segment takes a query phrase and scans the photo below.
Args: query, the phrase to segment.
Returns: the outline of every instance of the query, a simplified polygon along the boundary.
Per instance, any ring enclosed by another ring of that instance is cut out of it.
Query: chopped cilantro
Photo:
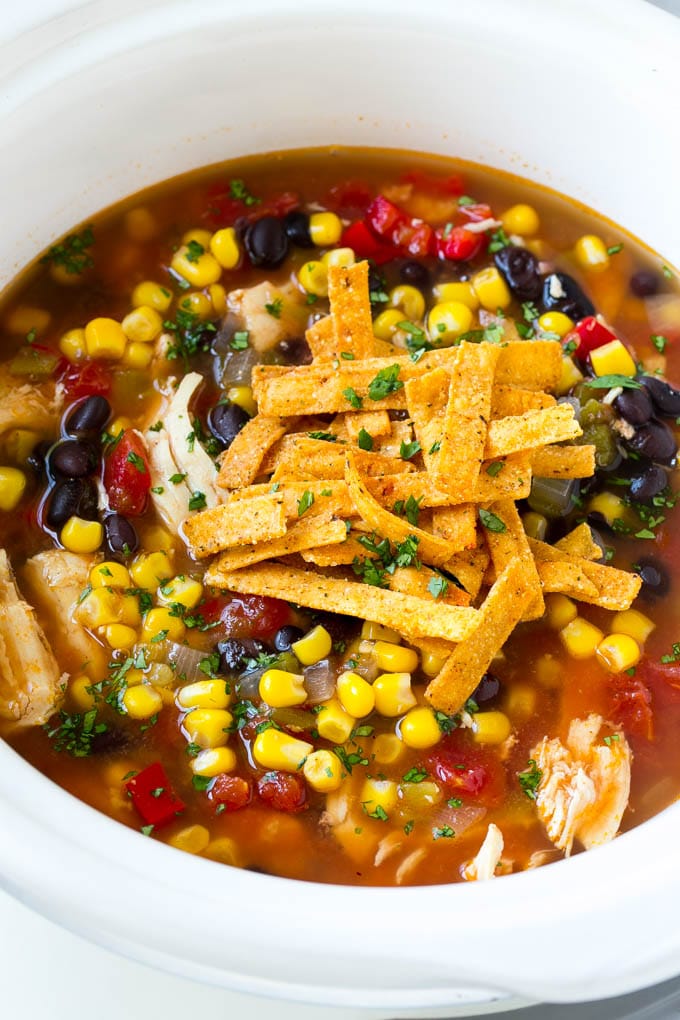
[[[146,474],[147,471],[145,463],[142,457],[132,451],[128,452],[126,460],[133,465],[140,474]]]
[[[366,801],[362,803],[362,808],[368,816],[382,822],[388,822],[389,817],[382,805],[378,804],[373,810],[369,810],[369,806],[374,802],[370,801]]]
[[[428,772],[421,767],[414,766],[407,771],[402,777],[404,782],[419,784],[428,777]]]
[[[478,204],[475,199],[467,195],[461,195],[458,199],[458,205],[461,207],[465,207],[470,206]]]
[[[363,405],[363,400],[356,392],[353,388],[349,387],[343,391],[343,395],[354,409],[360,409]]]
[[[197,241],[193,239],[186,244],[186,260],[195,265],[199,261],[202,255],[205,254],[205,248]]]
[[[186,473],[175,473],[168,478],[170,482],[175,485],[180,484],[187,477]]]
[[[435,827],[432,831],[434,840],[437,840],[441,838],[455,838],[455,832],[451,826],[447,825],[444,825],[440,827]]]
[[[662,655],[660,661],[664,664],[674,663],[680,661],[680,642],[675,642],[672,646],[672,653],[668,654]]]
[[[636,389],[640,388],[641,384],[634,379],[624,375],[618,374],[610,374],[587,380],[586,384],[588,388],[603,389],[609,389],[617,387]]]
[[[617,243],[619,244],[612,245],[607,248],[607,254],[610,256],[617,254],[622,250],[624,246],[623,243]]]
[[[230,348],[235,351],[239,351],[247,349],[249,345],[249,331],[236,331],[234,334],[230,342]]]
[[[447,593],[449,583],[443,576],[436,574],[429,581],[427,587],[428,591],[435,599]]]
[[[486,469],[487,474],[491,476],[491,477],[495,477],[504,469],[505,465],[505,461],[495,461],[488,465]]]
[[[395,392],[403,388],[403,382],[398,379],[400,368],[399,364],[394,364],[379,371],[369,385],[368,392],[369,398],[376,401],[382,399]]]
[[[374,443],[373,438],[367,431],[367,430],[362,427],[359,432],[357,441],[359,448],[365,451],[372,451]]]
[[[404,824],[403,828],[404,834],[409,835],[413,831],[414,825],[414,820],[409,820]]]
[[[506,525],[500,518],[490,511],[480,507],[478,512],[480,521],[486,530],[496,533],[504,533],[506,530]]]
[[[536,800],[537,793],[536,792],[542,778],[543,773],[538,767],[534,759],[530,759],[527,764],[527,769],[517,774],[520,785],[525,795],[532,800]]]
[[[355,353],[348,351],[342,351],[339,356],[344,360],[351,360],[349,361],[355,360]]]
[[[402,500],[396,501],[393,508],[393,512],[400,516],[405,516],[406,518],[413,527],[417,527],[418,523],[420,508],[420,504],[425,497],[415,498],[410,494],[406,501]]]
[[[665,350],[668,343],[668,339],[662,335],[654,334],[650,336],[650,339],[655,348],[660,352],[658,353],[664,353]]]
[[[298,517],[300,517],[314,504],[314,494],[309,490],[305,490],[300,498],[297,502],[297,507]]]
[[[249,207],[260,203],[261,199],[253,196],[247,188],[243,179],[236,178],[229,181],[229,194],[232,199],[239,200]]]
[[[461,807],[463,803],[461,799],[456,797],[452,797],[447,800],[447,806],[453,809]]]
[[[192,493],[188,503],[188,509],[191,511],[204,509],[207,503],[206,496],[203,492],[197,490]]]
[[[91,268],[94,264],[92,257],[86,252],[94,243],[94,236],[92,226],[88,226],[82,232],[69,235],[60,242],[50,247],[47,253],[40,260],[42,264],[50,264],[61,267],[70,275],[79,275],[86,269]]]
[[[489,245],[488,246],[488,251],[491,255],[505,247],[510,246],[510,241],[504,229],[500,227],[492,233]]]
[[[213,782],[213,777],[198,775],[194,775],[192,778],[192,786],[199,791],[207,791]]]
[[[273,301],[265,304],[265,309],[269,315],[276,319],[280,319],[283,305],[283,298],[278,297]]]
[[[441,441],[438,440],[433,443],[428,452],[431,456],[432,455],[440,451],[441,445]]]
[[[316,440],[328,442],[336,442],[338,437],[334,434],[329,432],[319,431],[313,431],[308,433],[309,438]]]
[[[421,451],[421,444],[417,441],[409,442],[402,441],[400,445],[400,457],[405,460],[410,460],[418,453]]]
[[[54,747],[57,752],[65,751],[74,757],[86,757],[92,753],[93,741],[96,736],[107,731],[107,725],[103,722],[97,722],[98,709],[94,708],[84,713],[68,713],[63,710],[59,711],[59,725],[53,727],[49,722],[43,726],[49,738],[54,741]]]

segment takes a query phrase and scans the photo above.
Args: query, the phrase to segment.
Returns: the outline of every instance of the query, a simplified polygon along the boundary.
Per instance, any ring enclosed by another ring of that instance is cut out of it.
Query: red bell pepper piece
[[[588,316],[577,323],[573,330],[566,335],[563,340],[563,346],[567,346],[572,341],[576,341],[577,346],[572,351],[573,355],[580,360],[584,361],[590,352],[618,338],[616,334],[610,329],[593,316]]]
[[[371,232],[363,221],[356,221],[348,226],[343,232],[340,242],[340,246],[352,248],[356,256],[360,259],[371,259],[378,262],[384,251],[390,253],[381,261],[386,261],[393,256],[392,248],[381,243]]]
[[[413,219],[409,219],[398,224],[393,232],[392,241],[403,251],[414,257],[424,257],[430,255],[434,255],[436,250],[434,229],[425,222]]]
[[[126,430],[106,458],[104,469],[104,485],[108,495],[110,508],[127,516],[139,516],[145,511],[151,481],[150,470],[145,447],[141,438],[133,430]]]
[[[59,378],[64,390],[66,401],[71,402],[88,396],[95,395],[107,396],[111,390],[112,380],[110,369],[100,362],[88,361],[81,364],[72,364],[65,361]]]
[[[382,195],[378,195],[369,206],[366,212],[365,221],[375,234],[382,238],[392,241],[395,230],[408,220],[408,215],[397,206]]]
[[[435,241],[433,228],[420,219],[413,218],[382,195],[378,195],[367,209],[364,223],[381,241],[389,243],[392,249],[391,257],[401,256],[422,257],[435,254]],[[380,260],[387,261],[387,257]]]
[[[450,229],[448,225],[446,227],[440,228],[436,231],[436,250],[439,258],[454,261],[468,261],[475,257],[481,249],[486,239],[483,234],[473,232],[462,226],[457,226]]]
[[[427,759],[427,765],[434,776],[443,784],[447,791],[459,794],[472,801],[487,806],[494,806],[500,803],[505,795],[506,777],[503,765],[494,754],[484,750],[472,747],[464,735],[455,732],[444,737],[436,749],[431,752]]]
[[[185,804],[175,795],[161,762],[154,762],[132,778],[125,784],[134,806],[146,825],[151,825],[157,828],[168,824],[185,809]]]
[[[201,614],[207,624],[219,624],[218,637],[222,631],[226,637],[267,638],[290,621],[291,609],[287,602],[267,596],[240,594],[216,596],[199,605],[197,612]]]

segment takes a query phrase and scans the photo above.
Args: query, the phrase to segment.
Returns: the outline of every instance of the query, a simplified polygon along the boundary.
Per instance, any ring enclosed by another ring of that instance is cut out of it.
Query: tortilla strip
[[[522,415],[491,421],[489,425],[484,454],[485,458],[493,458],[574,438],[582,434],[581,428],[574,416],[574,408],[569,404],[558,404],[552,407],[526,412]]]
[[[546,561],[538,563],[538,571],[544,593],[558,592],[581,601],[590,601],[597,600],[599,596],[599,591],[597,587],[584,573],[582,567],[575,563]]]
[[[520,340],[507,342],[502,345],[496,373],[496,383],[510,385],[528,390],[554,392],[560,381],[562,369],[562,344],[551,340]]]
[[[348,267],[330,265],[328,273],[330,307],[336,341],[337,357],[349,353],[356,359],[364,359],[373,356],[375,352],[375,344],[369,294],[368,275],[369,267],[367,261],[363,260]]]
[[[313,439],[303,435],[288,436],[280,446],[271,481],[276,482],[287,480],[302,480],[318,478],[332,479],[343,479],[347,446],[322,440]],[[359,450],[355,450],[355,455],[363,473],[372,476],[380,476],[414,472],[414,464],[401,458],[388,457],[383,454]]]
[[[303,560],[321,567],[344,566],[350,565],[357,557],[362,558],[367,555],[367,550],[353,537],[349,536],[346,540],[334,545],[314,547],[301,551],[301,556]]]
[[[618,611],[630,608],[641,587],[642,582],[640,576],[610,566],[606,566],[586,559],[573,556],[545,543],[529,538],[528,542],[537,564],[541,576],[541,562],[565,564],[578,568],[587,581],[592,583],[597,588],[597,595],[592,595],[589,586],[584,582],[582,586],[584,590],[573,596],[580,601],[600,606],[607,609]],[[573,586],[574,571],[571,571],[569,579]]]
[[[504,384],[494,386],[491,404],[491,418],[495,419],[523,414],[529,410],[535,410],[555,405],[557,399],[549,394],[533,391],[513,386]]]
[[[382,453],[387,456],[400,457],[401,443],[410,443],[413,439],[413,429],[410,421],[396,421],[391,423],[391,431],[389,435],[376,438],[374,445],[374,450]]]
[[[436,600],[428,587],[433,578],[441,578],[439,573],[421,564],[420,568],[412,567],[398,568],[387,578],[390,590],[420,597],[426,600]],[[454,583],[449,581],[444,592],[436,597],[437,604],[469,606],[471,602],[469,594]]]
[[[477,630],[478,611],[470,607],[452,606],[367,585],[361,582],[326,576],[310,570],[297,569],[283,564],[269,564],[252,566],[239,571],[222,571],[211,565],[206,574],[206,582],[215,587],[233,592],[264,595],[281,599],[309,608],[328,611],[379,623],[395,629],[400,633],[416,637],[441,637],[454,642],[461,641]]]
[[[554,548],[571,555],[593,561],[601,560],[603,553],[601,548],[593,538],[591,528],[587,523],[583,522],[554,544]]]
[[[532,472],[536,477],[564,479],[591,477],[595,472],[596,467],[595,454],[595,447],[591,445],[579,445],[553,446],[549,445],[534,451],[531,458]]]
[[[314,360],[331,360],[337,357],[336,352],[337,347],[333,320],[330,315],[316,321],[306,330],[305,338],[310,348]]]
[[[514,559],[509,563],[491,589],[479,611],[478,625],[471,635],[459,643],[449,657],[441,671],[430,683],[425,692],[425,697],[436,710],[440,710],[452,715],[461,710],[489,667],[493,658],[502,647],[536,595],[522,559]]]
[[[360,432],[363,428],[373,439],[392,435],[392,424],[387,411],[366,411],[345,415],[345,425],[349,436],[356,444]]]
[[[505,524],[505,530],[497,532],[485,529],[485,537],[497,577],[501,576],[508,564],[517,558],[521,559],[525,566],[527,582],[533,587],[534,596],[522,619],[527,620],[535,620],[543,616],[545,608],[540,579],[522,522],[515,503],[507,499],[498,501],[490,505],[489,510]]]
[[[421,446],[423,460],[427,471],[434,475],[444,427],[444,420],[451,384],[451,375],[443,368],[437,368],[405,383],[405,389],[408,412],[413,421],[416,435]]]
[[[269,559],[274,559],[315,546],[323,547],[343,541],[346,536],[346,528],[344,520],[332,518],[328,513],[314,517],[304,517],[290,526],[285,535],[281,537],[221,553],[215,566],[222,570],[234,570]]]
[[[476,598],[482,586],[486,569],[489,563],[489,552],[484,548],[478,547],[464,550],[457,554],[445,565],[444,570],[456,577],[470,595],[472,599]]]
[[[251,484],[261,471],[263,461],[268,451],[286,432],[293,423],[290,418],[271,417],[258,414],[250,419],[236,436],[222,458],[219,472],[215,483],[218,487],[226,489],[235,489]]]
[[[268,493],[255,496],[249,500],[239,501],[238,512],[231,501],[206,510],[184,520],[182,527],[183,535],[195,557],[200,559],[230,547],[256,543],[281,537],[286,533],[286,516],[282,498],[279,494]]]
[[[455,546],[458,551],[473,548],[477,545],[477,516],[475,507],[469,504],[464,504],[459,506],[436,508],[432,511],[432,528],[433,534],[444,539]]]

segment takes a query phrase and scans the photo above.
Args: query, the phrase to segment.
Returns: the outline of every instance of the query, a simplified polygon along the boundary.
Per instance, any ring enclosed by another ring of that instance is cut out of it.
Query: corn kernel
[[[539,684],[547,689],[552,690],[558,688],[561,684],[563,668],[558,658],[550,654],[544,654],[536,660],[535,673],[536,679]]]
[[[212,254],[222,268],[229,270],[236,268],[239,264],[241,260],[241,252],[235,230],[232,226],[219,230],[212,236],[209,242],[209,247]]]
[[[438,303],[448,303],[452,302],[465,304],[474,313],[479,307],[479,301],[475,291],[471,283],[467,281],[451,282],[438,284],[433,289],[434,295]]]
[[[154,309],[158,312],[163,313],[169,309],[172,301],[172,292],[158,283],[151,281],[143,281],[134,288],[132,296],[132,303],[134,307],[148,306]]]
[[[223,773],[233,772],[237,766],[237,755],[230,747],[223,746],[221,747],[207,748],[199,752],[191,762],[191,768],[194,775],[213,777]]]
[[[574,326],[573,320],[563,313],[558,311],[552,311],[542,314],[538,319],[538,325],[541,331],[548,333],[555,334],[561,338],[571,331]]]
[[[212,678],[193,682],[182,687],[177,694],[177,704],[184,709],[198,708],[205,709],[220,709],[227,708],[231,700],[231,695],[227,682],[223,679]]]
[[[411,709],[401,721],[400,728],[401,739],[409,747],[417,749],[425,749],[433,746],[440,741],[442,734],[434,712],[430,707],[423,706]]]
[[[324,627],[318,625],[291,645],[292,650],[300,662],[304,665],[312,665],[325,658],[329,655],[332,648],[332,638]]]
[[[279,669],[268,669],[262,675],[259,685],[259,694],[261,699],[273,708],[290,707],[303,704],[307,699],[308,695],[304,686],[304,676]]]
[[[227,296],[225,288],[220,284],[212,284],[208,289],[210,299],[214,313],[219,316],[225,316],[227,309]]]
[[[66,286],[74,286],[79,284],[82,279],[81,273],[77,272],[70,272],[66,266],[57,262],[52,262],[49,267],[49,276],[57,283]]]
[[[525,533],[532,538],[540,541],[544,541],[547,533],[548,525],[547,518],[543,515],[533,511],[529,511],[522,515],[522,523]]]
[[[213,305],[210,297],[201,291],[193,291],[182,298],[180,307],[195,316],[202,321],[209,319],[213,313]]]
[[[129,649],[133,647],[137,640],[137,633],[135,629],[126,625],[120,623],[108,624],[104,629],[104,637],[108,645],[114,649]]]
[[[203,594],[203,587],[200,582],[190,577],[178,576],[160,585],[157,592],[158,601],[168,605],[179,604],[188,609],[194,609],[199,603]]]
[[[558,396],[565,395],[576,385],[583,380],[584,376],[578,368],[570,356],[564,355],[561,360],[561,370],[560,379],[556,391]]]
[[[627,349],[620,340],[616,339],[590,352],[590,361],[595,375],[599,377],[611,374],[618,374],[633,378],[637,370],[635,362]]]
[[[434,343],[448,344],[470,329],[473,319],[472,312],[468,306],[458,301],[449,301],[436,304],[429,312],[427,320],[427,328],[429,336]]]
[[[642,647],[646,642],[656,625],[651,619],[636,609],[629,609],[615,613],[612,622],[612,633],[623,634],[630,636]]]
[[[118,588],[122,589],[131,587],[131,581],[130,574],[125,566],[115,561],[105,561],[92,567],[89,574],[89,584],[94,588],[106,587],[109,588]]]
[[[373,686],[375,697],[375,708],[381,715],[392,717],[402,714],[416,705],[417,701],[411,687],[411,677],[409,673],[399,673],[383,674],[376,679]]]
[[[295,772],[302,768],[305,759],[313,750],[312,744],[289,735],[273,728],[269,728],[258,734],[255,739],[252,750],[255,761],[264,768],[291,772]]]
[[[356,673],[348,671],[339,675],[336,685],[339,701],[347,713],[356,718],[361,718],[370,714],[375,706],[375,697],[371,685],[362,677]]]
[[[130,573],[136,586],[142,588],[153,590],[157,587],[159,583],[170,579],[173,575],[172,561],[168,553],[161,549],[150,553],[143,553],[135,557],[130,567]]]
[[[577,607],[574,601],[565,595],[557,593],[546,594],[545,600],[548,625],[555,630],[559,631],[577,617]]]
[[[124,594],[120,601],[119,622],[131,627],[139,627],[141,624],[141,614],[138,596],[130,594]]]
[[[398,798],[398,787],[395,782],[388,780],[380,780],[368,777],[363,784],[360,795],[360,802],[364,811],[368,816],[384,821],[397,806]]]
[[[131,423],[130,419],[124,416],[118,416],[107,425],[106,430],[107,433],[115,438],[119,436],[121,432],[131,428]]]
[[[163,701],[159,693],[154,688],[144,684],[141,684],[126,688],[121,698],[121,705],[130,718],[141,720],[147,719],[158,713],[163,708]]]
[[[422,652],[421,668],[427,677],[433,677],[439,674],[446,661],[446,657],[436,655],[428,651]]]
[[[207,848],[210,842],[210,831],[204,826],[199,824],[195,824],[182,829],[168,838],[168,842],[170,846],[182,851],[194,854],[200,854]]]
[[[62,528],[60,535],[60,541],[67,550],[78,553],[91,553],[96,551],[100,548],[103,538],[103,527],[99,522],[86,520],[74,516],[69,518]]]
[[[70,681],[68,688],[68,695],[71,702],[75,708],[82,712],[90,711],[95,706],[96,702],[95,696],[93,691],[88,689],[92,687],[92,680],[87,676],[83,674],[75,677]]]
[[[605,491],[598,493],[588,501],[588,514],[596,513],[601,514],[605,521],[610,527],[614,526],[614,521],[621,521],[627,524],[635,523],[630,509],[619,495]]]
[[[328,295],[328,278],[327,267],[320,261],[308,261],[302,265],[298,271],[298,281],[301,287],[309,294],[315,295],[319,297],[324,297]]]
[[[503,743],[511,733],[511,722],[503,712],[497,711],[476,712],[473,718],[473,738],[476,743],[496,745]]]
[[[361,630],[361,638],[371,641],[379,641],[390,642],[394,644],[400,644],[401,640],[401,636],[394,630],[371,621],[364,621]]]
[[[241,851],[236,841],[229,837],[221,837],[211,841],[205,851],[205,855],[212,860],[235,867],[243,867],[243,859]]]
[[[213,235],[210,231],[204,228],[192,228],[184,233],[182,237],[182,242],[184,245],[188,245],[193,241],[205,249],[208,249]]]
[[[113,319],[105,317],[100,317],[89,321],[85,328],[85,340],[88,356],[94,359],[107,359],[118,360],[124,355],[127,339],[120,323]]]
[[[520,683],[514,683],[508,689],[504,704],[507,714],[512,718],[518,721],[524,721],[532,716],[535,712],[537,699],[536,690],[531,685]]]
[[[337,699],[333,698],[321,704],[317,718],[317,729],[321,738],[336,744],[343,744],[348,740],[357,720],[347,713]]]
[[[15,509],[21,501],[27,485],[27,478],[23,471],[17,468],[9,466],[0,466],[0,511],[10,511]]]
[[[343,229],[341,220],[335,213],[329,212],[318,212],[310,215],[309,222],[309,234],[313,244],[318,247],[329,247],[335,245],[339,240]]]
[[[307,756],[303,768],[303,773],[308,783],[315,791],[324,793],[336,790],[341,786],[343,770],[341,762],[337,755],[328,750],[323,749],[314,751]]]
[[[599,272],[608,268],[610,260],[605,243],[601,238],[595,235],[584,235],[577,240],[574,249],[574,254],[578,263],[583,269],[595,272]]]
[[[67,359],[73,363],[83,360],[87,355],[87,348],[85,338],[85,330],[81,328],[74,328],[63,334],[59,342],[59,347],[60,351]]]
[[[412,673],[418,668],[419,660],[417,652],[410,648],[384,641],[376,641],[373,650],[376,663],[379,669],[389,673]]]
[[[340,267],[348,267],[354,265],[355,261],[355,254],[352,248],[346,247],[333,248],[322,256],[321,260],[327,269],[333,266]]]
[[[180,642],[184,638],[186,630],[185,624],[178,616],[174,616],[168,607],[154,607],[146,613],[143,624],[141,637],[143,642],[159,641],[167,638],[171,641]]]
[[[579,659],[593,656],[604,636],[601,630],[582,617],[577,616],[559,632],[559,636],[568,652],[572,657]]]
[[[399,799],[399,811],[402,817],[413,819],[413,818],[431,812],[432,808],[439,804],[443,798],[442,790],[436,782],[426,780],[418,783],[406,781],[400,784],[398,793]]]
[[[202,288],[219,281],[222,274],[222,267],[213,255],[206,251],[199,242],[194,241],[187,245],[183,245],[175,252],[171,261],[171,268],[184,279],[194,286]]]
[[[74,615],[80,624],[91,629],[118,623],[121,603],[121,598],[118,593],[105,588],[96,588],[91,591],[77,605],[74,611]]]
[[[512,295],[504,279],[495,267],[489,267],[480,271],[473,276],[471,282],[480,303],[485,310],[492,312],[505,308],[512,302]]]
[[[163,552],[169,556],[171,563],[174,557],[174,547],[175,539],[165,528],[157,524],[155,525],[146,525],[143,530],[142,537],[142,544],[147,552]]]
[[[502,214],[501,219],[503,227],[508,234],[514,234],[526,237],[534,235],[538,232],[540,225],[540,221],[537,213],[535,209],[527,204],[520,203],[513,206],[508,209]]]
[[[148,208],[144,207],[138,207],[128,211],[125,215],[124,220],[124,226],[127,234],[134,241],[142,243],[150,240],[157,236],[159,228],[158,222]]]
[[[145,683],[146,679],[146,674],[142,669],[134,668],[126,672],[125,678],[126,686],[129,687]]]
[[[152,346],[148,344],[139,342],[130,342],[127,347],[121,360],[122,366],[133,369],[142,370],[148,367],[153,359],[154,355],[154,351]]]
[[[252,417],[257,414],[257,404],[253,396],[253,392],[251,386],[239,385],[229,387],[226,394],[228,401],[241,407],[246,413]]]
[[[162,331],[162,319],[158,312],[150,306],[138,306],[124,318],[121,324],[124,333],[129,341],[141,343],[150,343],[156,340]]]
[[[10,334],[18,336],[26,336],[30,333],[37,337],[42,335],[47,329],[51,320],[50,313],[44,309],[21,305],[13,309],[6,318],[4,324],[5,328]]]
[[[425,300],[423,294],[416,287],[409,285],[398,285],[389,292],[389,300],[390,306],[403,312],[406,320],[418,321],[423,319],[425,312]]]
[[[233,720],[232,714],[225,709],[208,709],[196,708],[188,713],[183,719],[182,726],[188,741],[196,744],[203,749],[220,747],[226,745]]]
[[[375,737],[373,747],[373,754],[375,762],[379,764],[391,764],[397,761],[405,752],[405,745],[399,736],[394,733],[382,733]]]
[[[404,314],[401,309],[392,308],[388,308],[377,315],[373,322],[373,333],[379,339],[386,341],[391,341],[400,323],[404,321]]]
[[[604,638],[597,647],[596,656],[601,665],[612,673],[620,673],[635,666],[640,661],[641,651],[639,645],[629,634],[612,633]]]
[[[25,463],[31,454],[36,444],[41,438],[39,433],[29,429],[12,429],[4,434],[3,443],[5,451],[9,458],[15,463]]]

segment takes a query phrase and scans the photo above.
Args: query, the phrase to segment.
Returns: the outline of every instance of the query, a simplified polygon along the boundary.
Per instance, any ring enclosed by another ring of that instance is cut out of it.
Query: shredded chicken
[[[12,375],[7,365],[3,365],[0,369],[0,435],[13,429],[26,428],[40,432],[48,432],[58,423],[62,400],[53,381],[33,385],[22,382],[20,378]]]
[[[545,738],[532,750],[531,755],[542,774],[536,793],[536,807],[549,837],[557,848],[569,856],[575,839],[586,849],[608,842],[616,835],[628,802],[630,789],[631,751],[623,734],[604,722],[601,716],[592,713],[587,719],[576,719],[571,723],[565,747],[558,738]],[[603,726],[610,731],[609,736],[596,742]]]
[[[501,831],[494,823],[490,823],[485,837],[478,852],[473,859],[463,866],[462,871],[463,878],[467,881],[480,881],[494,878],[504,847],[504,839]]]
[[[283,340],[294,338],[304,334],[308,309],[305,308],[303,294],[291,282],[278,286],[266,280],[253,287],[231,291],[228,298],[228,306],[231,312],[235,314],[247,332],[250,346],[258,352],[262,352],[270,350]]]
[[[5,551],[0,549],[0,716],[16,721],[21,726],[42,725],[58,707],[68,675],[61,672],[41,627],[35,618],[34,610],[22,597],[17,586]]]

